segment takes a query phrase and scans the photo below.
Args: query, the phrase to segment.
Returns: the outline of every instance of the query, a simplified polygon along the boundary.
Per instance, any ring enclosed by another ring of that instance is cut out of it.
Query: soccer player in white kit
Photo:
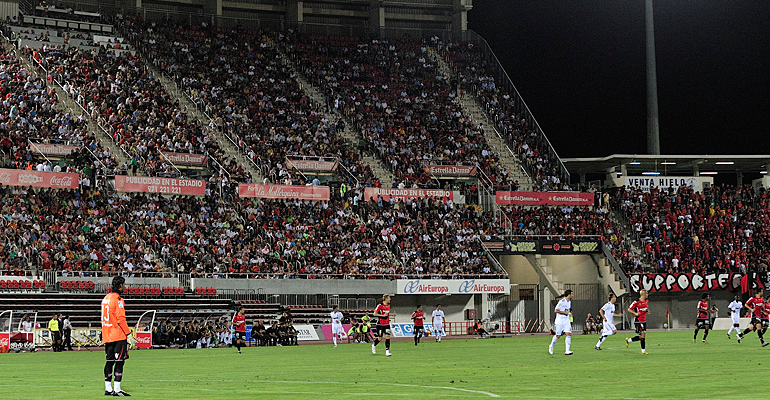
[[[728,330],[727,335],[728,339],[731,339],[730,333],[731,334],[733,330],[740,333],[739,322],[740,316],[740,312],[744,306],[740,300],[740,296],[735,296],[734,300],[727,306],[730,311],[731,315],[733,324],[731,328]]]
[[[599,311],[603,319],[603,329],[600,338],[595,346],[595,350],[602,350],[600,346],[605,341],[607,337],[617,333],[617,330],[613,322],[613,316],[622,316],[622,314],[615,314],[615,303],[617,299],[615,295],[611,293],[609,296],[608,301]]]
[[[443,322],[445,317],[444,313],[441,309],[441,305],[438,304],[432,314],[433,333],[435,334],[436,338],[436,342],[441,342],[441,338],[444,333],[443,326]]]
[[[334,306],[333,310],[330,314],[331,319],[332,323],[332,333],[334,345],[335,349],[337,346],[337,342],[338,336],[340,340],[342,340],[343,330],[342,322],[343,314],[338,310],[338,306]]]
[[[558,303],[554,311],[556,315],[554,326],[555,335],[554,336],[549,347],[549,354],[553,355],[553,348],[560,336],[565,335],[565,344],[566,348],[565,355],[571,355],[574,353],[570,350],[571,342],[571,324],[570,320],[571,308],[572,290],[567,289],[564,293],[561,299]]]

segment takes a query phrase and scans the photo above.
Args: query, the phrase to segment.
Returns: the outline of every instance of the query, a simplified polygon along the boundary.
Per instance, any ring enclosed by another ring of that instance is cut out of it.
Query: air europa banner
[[[707,274],[698,274],[690,273],[672,274],[662,273],[660,274],[635,274],[629,275],[629,282],[632,292],[638,292],[643,289],[649,292],[674,292],[697,291],[726,290],[735,290],[740,288],[742,275],[737,273]]]
[[[506,279],[470,279],[460,280],[410,279],[401,279],[397,281],[397,294],[468,294],[491,293],[499,293],[510,294],[510,281]]]
[[[77,150],[80,147],[74,146],[55,144],[33,143],[30,145],[39,152],[48,155],[52,155],[65,156],[70,154]]]
[[[336,161],[326,161],[315,159],[297,159],[287,158],[287,165],[289,168],[293,168],[297,169],[301,171],[314,171],[331,172],[336,170],[338,165]]]
[[[8,186],[24,186],[41,187],[61,189],[75,189],[79,186],[78,174],[72,173],[66,173],[44,172],[10,169],[0,169],[0,184]]]
[[[198,165],[206,165],[208,160],[206,155],[199,154],[177,153],[165,152],[161,152],[170,162],[175,164]]]
[[[389,201],[392,198],[399,200],[405,200],[409,198],[438,198],[450,200],[454,200],[452,190],[430,189],[395,189],[373,188],[365,188],[364,195],[364,199],[367,201],[372,198],[376,200],[381,196],[385,201]]]
[[[155,193],[179,195],[205,195],[206,180],[180,179],[155,177],[135,176],[127,176],[115,175],[115,189],[119,192],[138,192]]]
[[[327,186],[300,186],[278,185],[246,184],[239,184],[239,197],[244,198],[292,199],[305,200],[326,201],[330,200],[330,188]]]
[[[594,206],[594,193],[570,192],[524,192],[496,191],[496,202],[500,205],[553,205]]]
[[[426,172],[438,176],[476,176],[476,166],[454,165],[426,165],[425,168]]]

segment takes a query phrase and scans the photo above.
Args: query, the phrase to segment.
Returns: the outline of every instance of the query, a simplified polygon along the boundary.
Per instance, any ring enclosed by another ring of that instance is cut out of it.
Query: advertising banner
[[[136,348],[152,348],[152,332],[144,332],[140,331],[135,333],[136,339]]]
[[[332,340],[333,336],[332,331],[332,325],[330,324],[324,324],[326,325],[321,325],[321,329],[325,340]],[[342,324],[343,330],[343,332],[340,339],[347,339],[347,332],[351,329],[352,325],[350,324]]]
[[[66,173],[44,172],[10,169],[0,169],[0,184],[8,186],[24,186],[41,187],[61,189],[75,189],[79,186],[78,174],[72,173]]]
[[[391,324],[392,337],[414,337],[414,323],[409,323],[407,324]],[[433,326],[430,322],[430,320],[426,320],[424,324],[424,331],[433,335]]]
[[[425,171],[430,174],[440,177],[445,176],[476,176],[476,166],[454,165],[425,165]]]
[[[680,187],[690,187],[698,190],[702,190],[702,182],[703,178],[694,176],[627,176],[622,178],[622,185],[625,186],[635,188],[641,188],[644,192],[648,191],[652,188],[672,188],[677,189]],[[713,182],[713,178],[707,177],[708,181]]]
[[[75,151],[80,147],[57,144],[31,143],[31,145],[35,150],[39,152],[47,155],[62,156],[67,156]]]
[[[572,192],[524,192],[496,191],[496,202],[500,205],[517,205],[524,206],[529,205],[533,206],[542,205],[547,205],[556,206],[560,205],[583,206],[594,206],[594,193]]]
[[[247,184],[239,184],[239,197],[244,198],[290,199],[302,200],[325,201],[330,200],[330,188],[327,186],[299,186],[277,185]]]
[[[174,164],[197,165],[206,165],[208,160],[206,155],[199,154],[179,153],[165,152],[161,152],[170,162]]]
[[[293,168],[297,169],[301,171],[312,171],[331,172],[336,170],[338,165],[336,161],[330,161],[307,159],[301,159],[287,158],[287,165],[289,168]]]
[[[405,200],[409,198],[439,198],[443,199],[454,200],[453,191],[437,189],[395,189],[373,188],[365,188],[364,195],[364,199],[367,201],[372,198],[376,200],[380,197],[382,197],[384,201],[388,201],[392,198],[399,200]]]
[[[727,290],[738,290],[741,286],[741,279],[742,275],[738,273],[708,274],[698,274],[690,273],[672,274],[663,273],[659,274],[633,274],[629,275],[629,282],[632,292],[638,293],[642,288],[650,292],[675,292],[698,291]]]
[[[206,180],[181,179],[139,176],[127,176],[115,175],[115,189],[119,192],[137,192],[156,193],[176,195],[205,195]]]
[[[487,293],[510,294],[510,281],[506,279],[459,279],[455,280],[439,279],[399,279],[397,282],[397,294],[474,294]]]
[[[315,341],[320,340],[317,333],[315,329],[312,325],[294,325],[294,328],[298,331],[297,341]]]
[[[598,240],[576,240],[572,241],[566,240],[506,240],[504,241],[496,241],[484,242],[484,244],[489,250],[499,254],[534,254],[557,255],[601,253],[601,242]]]

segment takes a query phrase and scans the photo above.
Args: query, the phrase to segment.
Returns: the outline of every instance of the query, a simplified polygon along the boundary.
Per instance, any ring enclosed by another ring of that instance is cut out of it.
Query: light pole
[[[647,94],[647,150],[649,154],[657,155],[661,154],[660,145],[659,124],[658,109],[657,86],[655,48],[653,9],[653,0],[645,0],[646,50],[646,72]]]

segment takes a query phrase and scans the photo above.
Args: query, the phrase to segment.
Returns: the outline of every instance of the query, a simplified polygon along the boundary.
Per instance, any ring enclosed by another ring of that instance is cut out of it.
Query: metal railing
[[[531,111],[510,78],[497,57],[485,39],[472,30],[468,30],[468,41],[481,46],[488,57],[493,60],[497,68],[497,77],[496,82],[506,87],[513,96],[515,101],[520,104],[523,116],[529,121],[539,135],[547,145],[551,154],[558,162],[562,176],[568,182],[570,182],[570,174],[547,137]]]

